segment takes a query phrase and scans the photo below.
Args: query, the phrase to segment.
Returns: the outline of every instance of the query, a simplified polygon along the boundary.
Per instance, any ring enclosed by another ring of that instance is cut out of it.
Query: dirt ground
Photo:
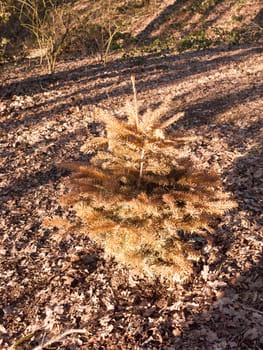
[[[116,57],[105,67],[89,59],[61,62],[54,76],[45,75],[37,65],[26,61],[21,65],[8,67],[1,73],[0,100],[0,145],[1,149],[0,168],[1,186],[0,203],[0,349],[56,349],[137,349],[232,350],[263,349],[263,273],[262,258],[263,226],[263,98],[263,51],[260,45],[247,45],[231,48],[223,47],[205,51],[179,54],[171,53],[145,56],[143,60],[132,58],[124,60]],[[190,146],[190,151],[195,160],[206,166],[214,167],[221,173],[226,190],[230,191],[239,204],[238,208],[226,214],[218,226],[212,250],[207,253],[192,280],[186,284],[169,286],[132,275],[127,269],[103,257],[103,252],[86,236],[73,234],[61,235],[58,230],[44,227],[43,219],[55,215],[74,215],[59,205],[59,197],[67,191],[64,181],[68,174],[55,166],[59,161],[86,160],[80,149],[86,138],[99,134],[103,130],[92,113],[95,105],[119,111],[132,95],[130,80],[131,72],[136,76],[138,96],[142,109],[157,106],[168,96],[171,101],[171,113],[181,110],[185,111],[185,117],[173,128],[180,128],[187,135],[197,135],[201,138]]]

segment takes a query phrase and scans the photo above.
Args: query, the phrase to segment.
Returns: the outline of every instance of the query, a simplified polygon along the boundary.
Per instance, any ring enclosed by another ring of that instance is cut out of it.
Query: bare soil
[[[53,76],[45,75],[38,65],[26,61],[18,66],[9,66],[1,73],[0,100],[1,157],[0,162],[1,189],[0,194],[0,276],[0,349],[134,349],[182,349],[186,350],[263,349],[263,283],[262,272],[263,214],[263,115],[263,63],[262,46],[253,44],[231,48],[223,47],[206,51],[178,54],[171,53],[145,56],[144,61],[133,59],[126,60],[116,57],[105,67],[87,58],[61,62]],[[190,148],[193,159],[207,167],[214,167],[221,173],[226,188],[238,202],[238,208],[227,214],[218,225],[212,250],[206,253],[189,284],[169,286],[132,275],[127,269],[103,257],[103,253],[87,236],[72,234],[63,235],[55,229],[48,229],[43,224],[44,218],[55,215],[71,216],[75,214],[59,206],[59,197],[67,191],[64,181],[68,174],[55,166],[61,161],[88,160],[79,150],[86,138],[102,133],[102,128],[92,113],[95,105],[119,111],[132,94],[130,80],[130,73],[136,74],[138,97],[142,108],[158,106],[167,96],[172,100],[171,113],[184,109],[186,116],[173,128],[180,128],[187,135],[197,135],[201,137]]]

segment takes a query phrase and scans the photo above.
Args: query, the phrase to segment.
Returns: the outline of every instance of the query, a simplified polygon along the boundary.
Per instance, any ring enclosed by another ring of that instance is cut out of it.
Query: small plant
[[[52,0],[18,0],[20,15],[20,23],[25,28],[34,36],[40,53],[40,63],[42,64],[44,56],[45,57],[48,70],[48,73],[52,74],[54,72],[58,57],[62,53],[63,49],[66,45],[66,42],[72,29],[72,23],[70,11],[64,6]]]
[[[63,203],[73,206],[80,220],[79,229],[104,248],[106,256],[113,256],[119,262],[124,264],[137,273],[144,273],[151,278],[158,277],[162,280],[186,282],[193,272],[194,261],[201,257],[201,251],[195,246],[202,236],[203,241],[209,242],[216,218],[220,217],[225,211],[234,207],[235,203],[229,199],[229,195],[223,192],[220,180],[214,171],[203,171],[192,164],[185,146],[192,139],[174,133],[169,136],[164,131],[184,115],[183,111],[172,115],[169,111],[169,102],[165,103],[155,110],[150,109],[141,115],[138,110],[135,80],[132,76],[134,103],[128,106],[126,116],[121,118],[99,108],[95,113],[96,119],[105,124],[106,136],[89,139],[81,148],[82,152],[93,154],[90,163],[61,163],[61,167],[72,171],[70,179],[71,192],[63,198]]]
[[[100,7],[99,11],[97,11],[84,17],[82,20],[80,35],[84,41],[88,51],[98,54],[100,62],[105,66],[106,65],[111,52],[112,50],[120,48],[117,38],[119,37],[120,33],[120,24],[118,18],[118,14],[116,9],[116,5],[110,0],[106,0]]]
[[[198,1],[193,1],[193,5],[191,7],[192,12],[196,12],[202,14],[208,13],[207,12],[212,10],[220,1],[216,0],[196,0]]]
[[[262,35],[262,28],[253,23],[247,25],[245,25],[240,28],[234,28],[230,31],[226,30],[222,27],[214,28],[214,32],[216,36],[216,39],[217,43],[223,43],[231,46],[233,45],[237,45],[247,43],[256,42],[261,39]]]
[[[117,46],[114,42],[114,38],[118,32],[118,27],[113,26],[110,22],[106,23],[106,21],[103,26],[98,25],[97,28],[97,35],[94,36],[95,40],[99,53],[100,57],[100,61],[103,63],[104,67],[107,63],[108,58],[110,54],[111,49],[114,45]]]
[[[193,50],[202,50],[210,47],[213,43],[206,35],[206,31],[199,31],[197,32],[193,32],[191,35],[181,38],[177,44],[177,48],[179,52],[182,52],[190,49]]]

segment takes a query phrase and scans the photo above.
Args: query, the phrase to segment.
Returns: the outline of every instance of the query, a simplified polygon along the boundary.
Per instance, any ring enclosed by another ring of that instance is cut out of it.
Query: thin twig
[[[142,176],[143,172],[144,158],[144,156],[145,152],[144,147],[141,152],[140,165],[140,169],[138,183],[138,188],[140,187],[141,183]]]
[[[47,341],[46,343],[37,346],[32,350],[41,350],[50,345],[54,343],[58,342],[63,338],[71,334],[77,333],[80,334],[85,334],[86,332],[86,330],[78,329],[70,329],[59,335]]]
[[[247,306],[240,303],[239,302],[240,307],[244,309],[245,310],[257,313],[263,315],[263,312],[254,308],[250,307]]]
[[[138,106],[137,98],[137,94],[135,82],[135,76],[133,73],[131,76],[132,87],[133,89],[134,105],[135,119],[136,127],[138,130],[139,125]],[[139,178],[138,180],[137,187],[139,188],[141,184],[141,182],[143,171],[144,159],[145,151],[143,147],[141,151],[140,162]]]
[[[131,76],[132,87],[133,89],[134,106],[135,117],[135,121],[137,129],[138,129],[139,124],[138,111],[137,93],[136,89],[135,80],[135,76],[133,73]]]

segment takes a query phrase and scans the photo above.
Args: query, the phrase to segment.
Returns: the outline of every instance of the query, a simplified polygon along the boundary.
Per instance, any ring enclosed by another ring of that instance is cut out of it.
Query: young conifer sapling
[[[210,242],[210,236],[216,219],[235,206],[228,193],[224,192],[220,179],[214,171],[204,171],[192,163],[185,146],[192,140],[177,133],[166,133],[166,129],[184,115],[182,111],[166,118],[169,108],[169,103],[165,103],[155,110],[149,109],[141,115],[139,112],[134,76],[132,75],[133,103],[128,105],[125,116],[121,119],[113,113],[99,109],[95,109],[95,119],[105,125],[106,136],[88,139],[80,151],[94,154],[89,163],[60,163],[61,167],[71,170],[70,181],[71,192],[63,198],[66,203],[72,205],[80,219],[82,230],[104,249],[106,256],[110,256],[139,274],[143,273],[152,278],[158,277],[162,280],[186,282],[192,274],[194,262],[200,258],[202,253],[193,244],[196,238],[201,236]]]

